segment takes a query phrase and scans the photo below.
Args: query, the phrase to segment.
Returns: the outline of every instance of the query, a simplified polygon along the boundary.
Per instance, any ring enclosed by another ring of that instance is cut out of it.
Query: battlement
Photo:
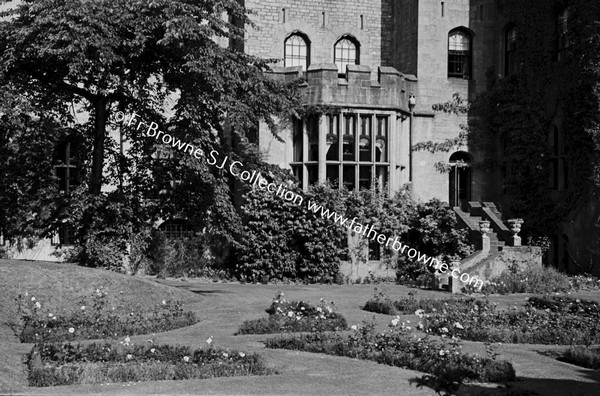
[[[283,81],[290,81],[300,78],[304,78],[305,95],[307,103],[337,105],[344,107],[353,107],[398,110],[408,112],[408,98],[411,92],[416,91],[417,78],[412,75],[405,75],[392,67],[378,67],[377,80],[372,80],[372,72],[370,67],[362,65],[348,65],[345,77],[339,77],[337,65],[327,63],[311,64],[307,71],[303,72],[301,66],[287,67],[273,67],[273,71],[269,73],[271,77]]]

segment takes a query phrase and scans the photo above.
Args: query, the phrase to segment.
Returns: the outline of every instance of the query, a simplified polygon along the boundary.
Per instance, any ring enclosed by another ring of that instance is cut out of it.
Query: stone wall
[[[492,0],[469,0],[445,1],[442,9],[442,2],[435,0],[405,0],[400,2],[400,6],[405,10],[416,3],[418,10],[418,19],[407,23],[407,15],[400,19],[399,41],[404,42],[403,55],[398,58],[400,68],[407,67],[412,73],[413,57],[416,52],[416,74],[419,81],[415,94],[417,101],[416,113],[426,117],[431,113],[433,104],[449,101],[456,92],[464,99],[472,99],[486,88],[487,82],[486,73],[497,64],[497,49],[498,35],[496,29],[496,8]],[[414,190],[418,197],[425,200],[435,197],[449,201],[449,175],[435,170],[434,165],[438,162],[447,162],[454,151],[433,154],[426,152],[415,153],[413,162]],[[448,34],[451,30],[460,27],[472,32],[472,72],[470,80],[448,76]],[[417,120],[413,142],[430,141],[438,142],[457,136],[461,131],[460,126],[467,123],[467,116],[459,116],[452,114],[436,113],[431,128],[422,127]],[[491,200],[495,197],[486,194],[494,180],[489,175],[474,171],[471,200]],[[463,147],[462,150],[470,152],[469,147]],[[412,32],[416,25],[417,35]]]
[[[327,1],[307,0],[303,1],[285,0],[250,0],[245,2],[247,8],[255,14],[250,17],[258,27],[247,27],[246,42],[245,48],[247,52],[265,58],[284,59],[284,40],[292,33],[298,31],[307,35],[311,43],[310,48],[311,63],[334,63],[334,44],[341,36],[349,34],[355,37],[360,44],[360,64],[368,66],[375,71],[378,66],[392,66],[392,6],[393,0],[331,0]]]
[[[491,254],[484,259],[471,265],[465,259],[461,264],[461,272],[466,272],[472,276],[476,276],[484,280],[488,280],[499,275],[506,270],[512,265],[514,265],[522,269],[533,266],[542,267],[542,256],[540,247],[532,246],[505,246],[502,251]]]

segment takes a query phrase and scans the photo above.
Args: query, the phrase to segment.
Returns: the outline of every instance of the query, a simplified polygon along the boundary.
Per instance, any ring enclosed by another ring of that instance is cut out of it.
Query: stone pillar
[[[489,253],[490,249],[490,239],[487,235],[487,234],[482,233],[482,248],[481,250],[485,253]]]
[[[484,254],[488,254],[490,250],[490,238],[486,235],[491,231],[490,226],[490,222],[486,220],[483,220],[479,222],[479,226],[482,238],[481,249]]]
[[[450,290],[453,294],[460,293],[463,286],[463,282],[458,279],[454,278],[452,275],[452,270],[456,269],[460,269],[460,262],[458,261],[454,261],[451,263],[451,267],[449,270],[449,283],[450,287],[449,288]],[[488,250],[489,248],[489,236],[488,238]]]
[[[512,238],[512,246],[521,246],[521,237],[517,236],[518,235],[513,235]]]

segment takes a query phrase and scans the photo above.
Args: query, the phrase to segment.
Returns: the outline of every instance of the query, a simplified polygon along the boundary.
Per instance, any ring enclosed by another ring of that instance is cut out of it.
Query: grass
[[[262,358],[258,355],[210,347],[206,349],[193,350],[188,347],[175,347],[167,345],[141,345],[105,343],[101,344],[76,345],[70,344],[43,344],[33,349],[28,358],[29,386],[42,387],[65,385],[168,380],[201,379],[249,375],[263,375],[274,374],[273,370],[267,368]]]
[[[27,293],[41,301],[45,302],[45,308],[57,310],[53,313],[60,313],[57,308],[76,306],[82,296],[89,294],[90,289],[102,286],[109,294],[107,298],[107,306],[114,307],[138,308],[151,307],[164,300],[178,300],[184,303],[199,302],[200,298],[188,292],[156,283],[151,281],[104,270],[80,267],[73,264],[63,264],[59,263],[0,260],[0,294],[0,322],[15,322],[19,315],[15,299],[19,294],[23,296]]]
[[[197,321],[193,314],[183,310],[181,302],[190,302],[199,300],[193,294],[145,280],[108,271],[79,267],[72,264],[65,264],[34,262],[13,262],[0,260],[0,288],[4,289],[0,296],[0,321],[7,323],[23,342],[58,341],[62,340],[91,339],[165,331],[190,325]]]
[[[155,335],[155,343],[175,343],[197,347],[199,336],[201,344],[206,337],[212,334],[217,345],[234,349],[258,352],[255,337],[234,337],[233,333],[243,320],[264,316],[264,302],[269,301],[278,290],[285,286],[286,293],[310,301],[318,302],[320,297],[336,301],[336,311],[344,315],[350,326],[364,319],[365,312],[359,308],[373,295],[373,286],[361,285],[268,285],[203,283],[195,280],[157,280],[170,287],[111,273],[119,277],[115,281],[122,280],[124,287],[116,283],[111,290],[122,290],[135,301],[135,288],[139,281],[143,288],[150,287],[139,294],[148,307],[164,298],[187,299],[197,303],[187,304],[202,321],[194,326]],[[419,373],[369,361],[282,350],[267,350],[264,354],[269,360],[269,367],[281,368],[283,375],[267,376],[250,376],[199,380],[140,382],[126,388],[123,383],[107,387],[104,392],[125,392],[131,394],[265,394],[382,394],[401,393],[412,396],[436,393],[427,389],[421,390],[408,383]],[[503,359],[527,362],[516,369],[521,380],[513,384],[519,389],[528,389],[539,394],[595,394],[598,382],[590,381],[590,371],[540,355],[536,345],[499,346]],[[27,376],[20,359],[32,348],[25,344],[20,344],[9,329],[5,332],[4,322],[0,321],[0,389],[0,393],[21,394],[33,392],[37,394],[56,394],[58,388],[27,389]],[[67,395],[86,395],[101,391],[104,387],[80,385],[61,387],[59,393]],[[523,305],[524,295],[490,296],[490,300],[504,306]],[[57,291],[57,297],[70,302],[68,291],[59,295],[61,281],[66,286],[72,283],[67,274],[54,277],[54,284],[46,286]],[[390,289],[390,299],[399,299],[415,289],[399,285]],[[418,298],[448,298],[448,293],[418,289]],[[463,350],[485,356],[485,346],[481,343],[465,343]],[[0,283],[18,287],[22,275],[14,270],[14,279],[0,278]],[[392,318],[377,314],[375,321],[383,327]],[[6,264],[12,267],[29,266],[36,263],[12,261]],[[84,273],[79,279],[85,279],[90,272],[102,272],[79,267],[72,267]],[[480,386],[472,383],[466,390],[476,394]],[[577,295],[581,298],[599,299],[588,293]],[[162,294],[166,290],[174,290],[178,297]],[[79,289],[82,293],[91,290],[88,285]],[[65,265],[58,264],[55,271],[61,271]],[[8,303],[14,309],[14,302],[11,295]],[[37,271],[27,270],[33,278]],[[45,268],[54,266],[50,263],[44,263]],[[43,277],[39,282],[44,292]],[[0,299],[7,297],[0,292]],[[0,311],[0,316],[5,315],[6,311]],[[143,342],[148,337],[139,337]]]

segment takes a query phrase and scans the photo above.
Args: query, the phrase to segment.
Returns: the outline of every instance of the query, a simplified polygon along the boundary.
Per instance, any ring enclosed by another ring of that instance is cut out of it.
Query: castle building
[[[258,28],[248,28],[244,51],[258,56],[283,60],[274,69],[276,78],[289,79],[303,76],[306,80],[306,103],[328,105],[338,109],[336,114],[309,116],[289,129],[284,143],[279,143],[267,133],[261,134],[260,147],[268,161],[293,170],[305,187],[325,181],[352,189],[372,188],[379,185],[394,191],[407,182],[412,182],[414,194],[421,199],[438,198],[455,206],[471,200],[493,201],[486,178],[472,175],[468,167],[456,167],[449,175],[436,171],[435,163],[470,162],[473,155],[466,146],[455,152],[443,153],[410,152],[410,146],[422,141],[441,141],[458,135],[467,117],[433,113],[432,104],[450,101],[455,93],[467,99],[485,87],[485,71],[496,59],[494,47],[496,16],[491,1],[481,1],[474,5],[472,1],[443,2],[435,1],[286,1],[246,1],[245,6],[256,13],[252,16]]]
[[[274,68],[273,77],[284,80],[301,77],[305,79],[304,93],[307,104],[329,106],[329,111],[308,115],[283,132],[284,143],[278,142],[262,125],[258,146],[267,161],[292,170],[305,188],[313,184],[326,182],[351,189],[385,188],[392,193],[409,181],[416,197],[423,200],[438,198],[452,206],[469,210],[469,202],[494,202],[498,206],[482,204],[495,213],[510,207],[510,197],[504,195],[502,171],[471,168],[470,164],[501,153],[480,152],[466,143],[447,152],[414,151],[410,148],[420,142],[438,142],[457,137],[468,120],[468,115],[433,112],[432,105],[450,101],[457,94],[463,99],[472,100],[487,89],[490,78],[501,79],[515,73],[522,65],[517,55],[520,3],[515,1],[479,0],[351,0],[324,1],[320,0],[245,0],[244,5],[251,11],[256,27],[248,27],[243,50],[259,57],[281,59]],[[553,231],[547,261],[568,272],[598,272],[600,256],[585,246],[598,245],[598,227],[592,224],[600,215],[600,210],[591,197]],[[547,142],[553,149],[548,186],[549,194],[560,195],[568,186],[568,162],[565,152],[567,146],[561,124],[561,104],[556,96],[548,98],[548,118],[554,118]],[[569,2],[557,1],[538,11],[546,30],[539,46],[548,52],[553,63],[565,58],[569,45],[568,34]],[[586,269],[576,265],[577,261],[593,263]],[[451,171],[439,172],[440,164]],[[506,231],[505,227],[496,231],[500,234]]]

